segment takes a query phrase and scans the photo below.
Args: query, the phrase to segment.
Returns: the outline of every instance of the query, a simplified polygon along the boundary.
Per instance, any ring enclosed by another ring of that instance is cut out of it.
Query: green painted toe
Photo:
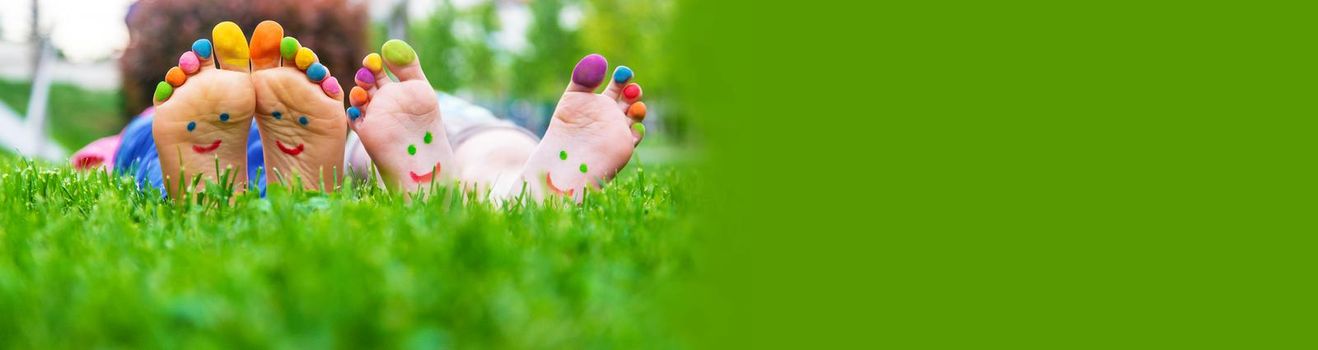
[[[393,65],[405,65],[410,64],[416,60],[416,54],[413,48],[405,42],[397,39],[393,39],[383,44],[382,51],[384,59]]]
[[[164,101],[168,99],[172,94],[173,90],[172,86],[166,82],[162,81],[157,86],[154,95],[155,101]]]
[[[281,40],[280,47],[280,51],[281,55],[286,61],[290,61],[294,59],[297,52],[300,47],[298,40],[292,37],[285,37]]]

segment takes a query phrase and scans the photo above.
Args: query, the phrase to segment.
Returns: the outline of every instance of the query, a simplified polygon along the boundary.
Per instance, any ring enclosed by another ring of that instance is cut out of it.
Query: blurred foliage
[[[106,91],[86,90],[70,84],[56,82],[51,85],[47,111],[48,119],[47,129],[55,140],[71,152],[84,145],[98,138],[119,133],[123,123],[119,116],[121,98],[117,90]],[[25,113],[31,91],[31,83],[0,80],[0,101],[7,105],[20,115]]]
[[[529,45],[525,52],[517,57],[513,70],[516,77],[513,84],[513,91],[517,96],[539,101],[556,100],[566,85],[572,68],[575,64],[587,52],[582,52],[579,38],[576,32],[562,27],[560,19],[565,0],[540,0],[529,3],[532,16],[531,23],[526,34]]]
[[[130,41],[120,61],[123,83],[124,108],[122,121],[150,106],[155,85],[162,80],[165,72],[177,64],[178,57],[190,48],[192,43],[199,38],[210,38],[211,30],[215,24],[226,20],[236,22],[249,36],[258,23],[265,20],[277,20],[285,30],[286,35],[296,37],[302,45],[313,49],[335,77],[347,77],[349,82],[366,51],[367,10],[362,2],[343,0],[269,0],[255,1],[205,0],[142,0],[135,4],[127,19],[130,36]]]

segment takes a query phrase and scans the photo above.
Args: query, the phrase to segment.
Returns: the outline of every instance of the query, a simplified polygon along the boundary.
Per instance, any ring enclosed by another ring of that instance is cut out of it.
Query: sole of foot
[[[363,145],[380,174],[381,179],[389,190],[407,192],[428,190],[433,184],[447,185],[455,180],[456,166],[452,161],[453,152],[442,123],[437,96],[425,76],[415,52],[410,45],[400,40],[390,40],[382,45],[381,54],[372,53],[363,58],[363,65],[354,76],[355,85],[349,94],[350,106],[347,110],[350,125],[360,138]],[[385,68],[398,80],[393,80],[385,72]]]
[[[180,191],[185,189],[200,190],[207,182],[216,183],[227,180],[238,193],[246,188],[247,141],[255,105],[253,89],[249,76],[249,55],[247,41],[241,29],[232,22],[223,22],[212,28],[213,43],[205,38],[197,40],[190,51],[183,53],[177,66],[168,70],[163,81],[158,84],[154,95],[155,115],[152,126],[152,133],[158,149],[161,169],[167,191],[171,198],[180,199]],[[202,178],[196,188],[189,187],[198,174]],[[227,178],[220,177],[227,173]]]
[[[559,195],[569,197],[578,202],[583,202],[587,186],[600,188],[628,163],[636,146],[644,136],[645,130],[642,122],[646,113],[646,105],[641,101],[642,91],[639,85],[632,82],[635,73],[625,65],[616,68],[609,84],[601,94],[595,92],[606,78],[608,64],[605,58],[597,54],[591,54],[580,60],[573,70],[571,81],[556,107],[547,131],[525,166],[520,179],[534,199],[542,199],[549,195]],[[506,195],[518,195],[515,191]]]
[[[250,48],[252,69],[251,84],[255,91],[255,115],[262,139],[267,183],[279,182],[289,186],[301,185],[305,189],[329,191],[336,189],[343,178],[342,170],[347,128],[347,120],[343,104],[343,92],[337,80],[333,77],[311,49],[304,47],[294,38],[284,36],[283,27],[273,21],[264,21],[253,30]]]

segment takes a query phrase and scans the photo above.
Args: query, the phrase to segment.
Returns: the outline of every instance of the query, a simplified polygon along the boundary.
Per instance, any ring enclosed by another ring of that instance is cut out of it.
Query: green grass
[[[266,200],[250,194],[236,196],[233,205],[173,205],[136,190],[132,181],[99,173],[89,175],[0,155],[0,348],[168,347],[189,348],[339,347],[344,348],[655,348],[683,347],[662,299],[693,270],[691,200],[679,187],[687,172],[632,164],[617,180],[579,206],[558,201],[498,206],[442,190],[409,204],[396,195],[353,186],[329,195],[272,187]]]
[[[87,90],[65,83],[53,83],[49,93],[50,99],[47,108],[47,129],[54,139],[71,152],[96,139],[102,137],[117,134],[129,119],[120,111],[120,99],[118,90],[103,91]],[[32,86],[27,82],[19,82],[0,80],[0,101],[20,114],[25,114]]]

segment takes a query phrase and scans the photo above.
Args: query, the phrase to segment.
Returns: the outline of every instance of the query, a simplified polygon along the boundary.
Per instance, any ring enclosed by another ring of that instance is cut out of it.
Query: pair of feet
[[[254,117],[262,138],[268,181],[288,183],[300,178],[304,187],[334,189],[341,181],[345,139],[348,127],[356,131],[389,190],[409,191],[457,181],[452,149],[442,124],[437,97],[426,79],[414,50],[407,43],[394,39],[382,45],[381,52],[367,55],[353,78],[355,85],[348,94],[351,107],[343,109],[344,90],[311,50],[300,46],[295,38],[285,37],[281,25],[267,20],[255,28],[250,45],[238,25],[223,21],[212,30],[213,43],[203,38],[180,57],[179,66],[171,68],[155,93],[156,117],[152,127],[170,197],[179,198],[180,179],[189,182],[196,175],[215,182],[227,169],[238,190],[246,187],[246,140]],[[639,86],[630,82],[634,74],[628,67],[618,67],[603,94],[593,93],[606,79],[607,63],[601,55],[588,55],[575,66],[572,80],[558,105],[544,138],[527,162],[519,177],[533,195],[563,194],[581,201],[585,186],[600,185],[624,166],[644,134],[645,107]],[[385,75],[386,68],[398,81]]]

